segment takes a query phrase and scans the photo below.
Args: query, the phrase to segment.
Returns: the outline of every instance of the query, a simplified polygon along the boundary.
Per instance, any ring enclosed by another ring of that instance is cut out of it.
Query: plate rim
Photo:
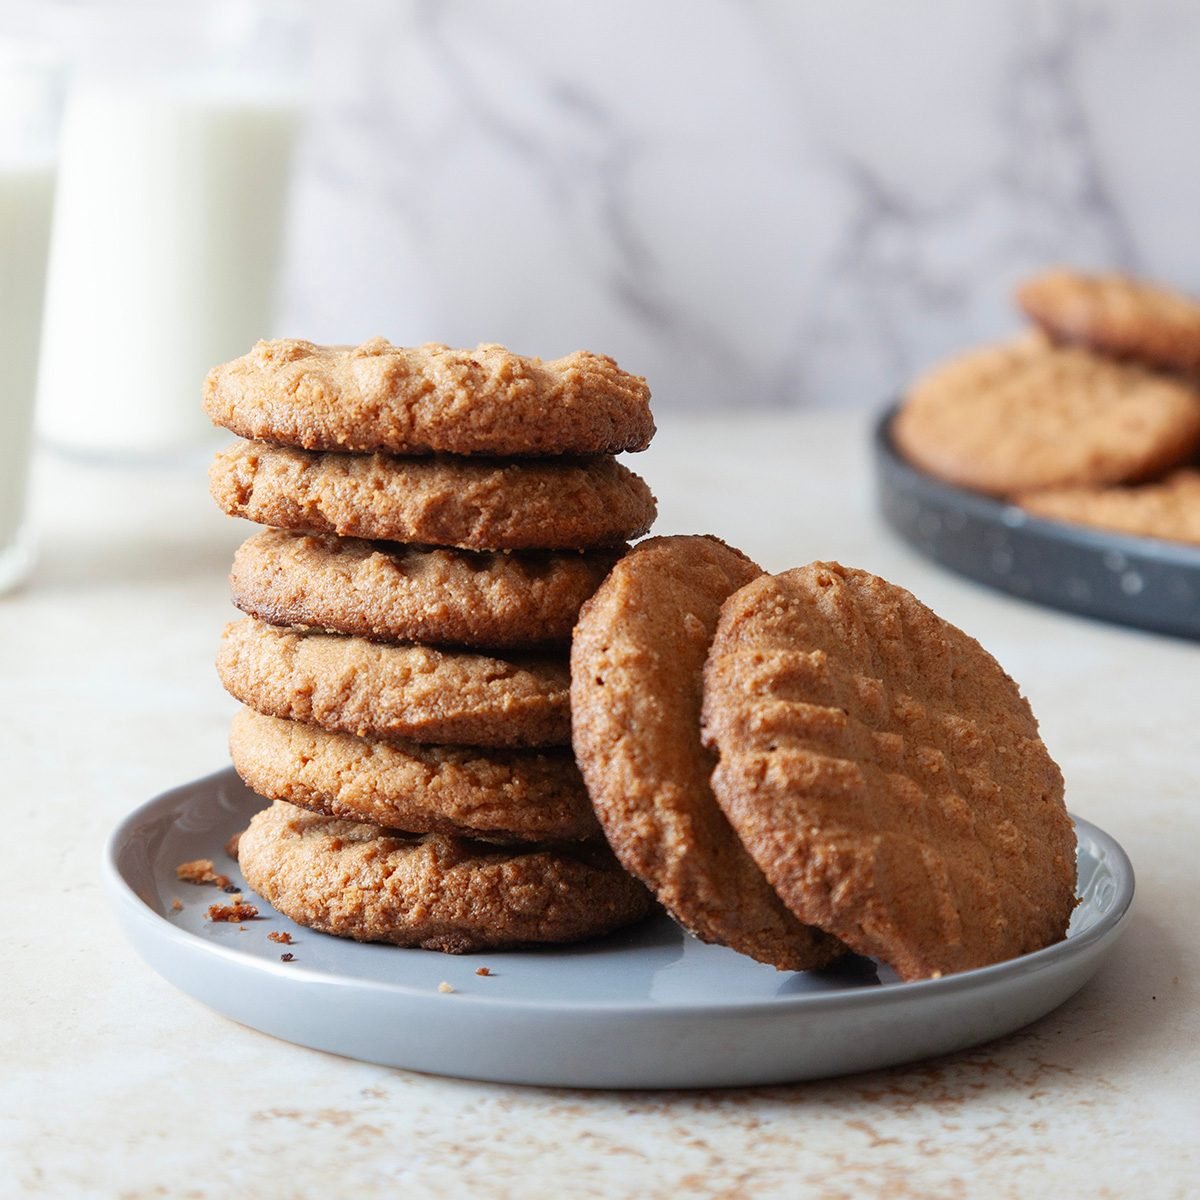
[[[949,997],[1024,978],[1086,956],[1120,935],[1132,915],[1137,881],[1132,863],[1121,844],[1103,829],[1084,818],[1069,813],[1079,835],[1086,833],[1113,867],[1118,889],[1111,908],[1092,927],[1045,948],[1015,958],[935,979],[889,983],[881,987],[844,988],[736,1002],[690,1003],[619,999],[580,1000],[556,999],[544,1000],[456,993],[455,1004],[481,1009],[518,1010],[523,1014],[575,1015],[584,1012],[649,1020],[675,1020],[682,1016],[698,1018],[745,1018],[900,1006],[925,996]],[[406,1001],[444,1002],[445,998],[411,983],[356,978],[293,964],[285,965],[213,942],[173,923],[141,897],[121,872],[118,860],[134,828],[182,801],[182,793],[219,786],[231,778],[243,786],[231,766],[168,789],[137,806],[121,819],[105,841],[101,871],[111,908],[135,921],[150,935],[186,952],[209,955],[237,970],[262,972],[300,984],[313,983],[332,984],[402,997]],[[411,950],[412,954],[430,955],[429,951]]]

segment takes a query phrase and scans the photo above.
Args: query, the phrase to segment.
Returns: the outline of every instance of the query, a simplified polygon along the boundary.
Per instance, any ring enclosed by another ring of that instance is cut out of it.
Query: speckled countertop
[[[9,911],[0,933],[0,1194],[30,1196],[213,1197],[432,1195],[785,1197],[1194,1196],[1200,1167],[1200,1000],[1194,859],[1200,847],[1200,752],[1197,734],[1200,645],[1109,627],[1028,606],[941,572],[890,537],[873,514],[864,417],[824,416],[665,421],[652,449],[631,462],[660,496],[659,532],[714,531],[775,570],[824,557],[871,569],[905,586],[985,643],[1024,687],[1066,775],[1070,808],[1114,834],[1133,858],[1139,892],[1132,926],[1096,979],[1057,1012],[1002,1042],[922,1065],[795,1087],[700,1093],[596,1093],[484,1085],[379,1068],[295,1047],[230,1023],[164,983],[124,943],[101,897],[99,862],[106,834],[128,810],[160,791],[224,765],[228,701],[210,665],[219,628],[230,615],[224,574],[246,527],[222,517],[206,498],[203,457],[170,466],[90,466],[49,459],[40,463],[35,505],[42,534],[41,562],[27,587],[0,600],[0,714],[10,827],[2,850]]]

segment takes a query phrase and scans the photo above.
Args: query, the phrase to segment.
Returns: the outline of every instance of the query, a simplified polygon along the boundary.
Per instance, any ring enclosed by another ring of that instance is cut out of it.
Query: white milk
[[[39,334],[54,188],[54,167],[50,162],[0,162],[0,589],[22,575],[29,555],[21,533],[33,417]]]
[[[202,381],[209,367],[248,351],[255,340],[268,335],[296,110],[286,99],[155,85],[140,87],[84,77],[72,89],[64,119],[39,382],[38,430],[53,444],[84,451],[154,453],[192,445],[212,428],[200,410]]]

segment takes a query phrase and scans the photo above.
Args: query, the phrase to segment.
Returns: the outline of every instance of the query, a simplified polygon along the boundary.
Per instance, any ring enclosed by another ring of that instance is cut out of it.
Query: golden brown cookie
[[[341,937],[456,953],[570,942],[603,935],[646,916],[651,906],[649,896],[639,884],[623,872],[602,843],[528,847],[500,846],[441,835],[406,836],[371,825],[319,816],[279,801],[255,816],[239,841],[239,864],[249,886],[284,915],[309,928]]]
[[[260,795],[335,816],[417,833],[433,832],[504,841],[576,840],[598,836],[599,828],[575,762],[567,749],[541,752],[377,742],[242,710],[231,724],[230,745],[234,767],[246,784]]]
[[[1200,468],[1181,468],[1161,480],[1133,486],[1064,488],[1022,493],[1015,498],[1016,503],[1035,515],[1142,536],[1200,545]]]
[[[503,658],[473,652],[441,650],[425,645],[375,643],[358,637],[277,627],[249,617],[225,626],[216,663],[222,683],[233,696],[260,713],[368,738],[496,747],[568,746],[570,742],[569,673],[566,658],[541,655]]]
[[[1063,777],[1038,736],[1037,723],[1015,683],[977,642],[933,613],[906,591],[875,576],[834,563],[815,563],[747,584],[724,604],[705,671],[704,740],[720,757],[711,782],[722,808],[771,884],[799,918],[836,936],[860,953],[882,959],[908,981],[1004,961],[1063,939],[1075,901],[1075,835],[1063,802]]]
[[[618,544],[646,533],[654,519],[656,502],[643,480],[611,457],[505,460],[442,456],[403,458],[387,454],[323,453],[242,441],[217,454],[209,473],[211,495],[227,514],[293,530],[479,550],[534,549],[580,549]]]
[[[373,638],[495,648],[523,648],[567,643],[580,606],[602,580],[621,551],[484,553],[451,549],[425,549],[268,529],[248,539],[236,553],[230,579],[234,602],[240,609],[272,624],[310,627]]]
[[[915,383],[892,426],[896,446],[913,464],[951,483],[1001,496],[1044,487],[1140,481],[1189,459],[1200,446],[1200,392],[1185,382],[1160,376],[1142,367],[1101,358],[1081,348],[1053,346],[1037,336],[973,351],[934,369]]]
[[[544,455],[610,453],[645,449],[654,432],[645,380],[622,371],[612,359],[582,350],[552,361],[519,356],[498,345],[483,344],[472,350],[455,350],[436,343],[405,349],[378,337],[359,346],[322,346],[294,339],[258,342],[247,355],[212,369],[205,383],[204,409],[212,420],[241,436],[317,450],[386,451],[402,454]]]
[[[1015,296],[1021,308],[1057,342],[1082,344],[1107,355],[1133,360],[1161,368],[1191,372],[1200,371],[1200,301],[1173,290],[1119,274],[1087,274],[1058,267],[1031,278],[1019,287]]]
[[[714,759],[700,744],[701,673],[721,603],[735,590],[762,572],[752,561],[713,537],[680,536],[649,539],[624,557],[580,614],[571,649],[571,694],[575,753],[607,839],[625,868],[646,883],[677,920],[706,941],[721,943],[783,969],[800,970],[823,965],[841,952],[836,943],[796,921],[767,884],[717,806],[707,782]]]

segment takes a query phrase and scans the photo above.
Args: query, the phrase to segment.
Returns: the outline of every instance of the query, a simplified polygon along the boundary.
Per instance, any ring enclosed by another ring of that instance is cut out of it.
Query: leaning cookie
[[[1200,545],[1200,468],[1182,468],[1159,480],[1135,486],[1050,489],[1020,494],[1013,499],[1019,506],[1038,516],[1141,536]]]
[[[703,940],[720,943],[782,969],[801,970],[823,965],[841,952],[842,946],[796,920],[779,900],[717,806],[707,781],[715,759],[699,743],[702,668],[722,600],[762,572],[752,561],[715,538],[682,536],[649,539],[625,556],[581,613],[571,651],[571,694],[575,753],[606,837],[625,868],[646,883],[675,918]]]
[[[705,671],[704,740],[720,757],[711,783],[722,808],[758,865],[798,918],[829,932],[858,952],[885,961],[905,980],[928,978],[999,962],[1062,940],[1075,902],[1075,835],[1063,802],[1063,777],[1040,739],[1035,719],[1013,680],[977,642],[933,613],[906,591],[875,576],[834,563],[816,563],[747,584],[724,604]]]
[[[359,346],[323,346],[299,340],[260,341],[247,355],[212,369],[205,383],[204,409],[213,421],[244,437],[318,450],[385,451],[401,454],[547,455],[613,453],[645,449],[654,432],[645,380],[621,370],[611,358],[581,350],[554,361],[523,357],[493,343],[462,351],[436,344],[404,349],[377,337]]]
[[[369,738],[415,740],[428,743],[507,747],[570,745],[569,672],[566,658],[537,655],[509,657],[407,644],[381,644],[356,637],[276,627],[250,617],[225,626],[217,656],[217,671],[226,689],[243,703],[264,714]]]
[[[279,801],[255,816],[239,840],[238,861],[249,886],[282,914],[309,928],[341,937],[456,953],[571,942],[602,935],[645,917],[652,904],[644,888],[623,872],[603,845],[504,847],[439,835],[405,836],[372,825],[318,816]]]
[[[1140,481],[1189,460],[1200,446],[1200,392],[1187,382],[1162,376],[1142,367],[1102,358],[1081,348],[1053,346],[1037,335],[1002,345],[973,351],[934,369],[914,384],[893,423],[892,436],[899,450],[916,466],[953,484],[998,495],[1049,487],[1091,485]]]
[[[500,841],[567,841],[596,837],[600,831],[580,774],[568,750],[508,751],[485,748],[373,741],[267,716],[244,708],[233,718],[229,747],[235,769],[250,789],[269,799],[280,800],[329,815],[411,832],[433,832]]]
[[[311,627],[371,638],[490,648],[529,648],[567,643],[582,602],[593,593],[622,550],[487,553],[448,549],[408,547],[326,535],[314,536],[278,530],[266,530],[248,539],[236,553],[230,578],[233,601],[243,611],[272,624]]]
[[[459,457],[403,458],[387,454],[320,453],[241,440],[216,456],[209,473],[211,494],[226,514],[285,529],[479,550],[577,549],[618,544],[645,534],[654,520],[656,502],[643,480],[610,456],[558,459],[502,460]]]
[[[1157,368],[1190,372],[1200,371],[1200,301],[1181,293],[1119,274],[1087,274],[1059,267],[1044,272],[1024,282],[1015,294],[1020,307],[1056,341],[1082,344],[1107,355],[1134,360]]]

